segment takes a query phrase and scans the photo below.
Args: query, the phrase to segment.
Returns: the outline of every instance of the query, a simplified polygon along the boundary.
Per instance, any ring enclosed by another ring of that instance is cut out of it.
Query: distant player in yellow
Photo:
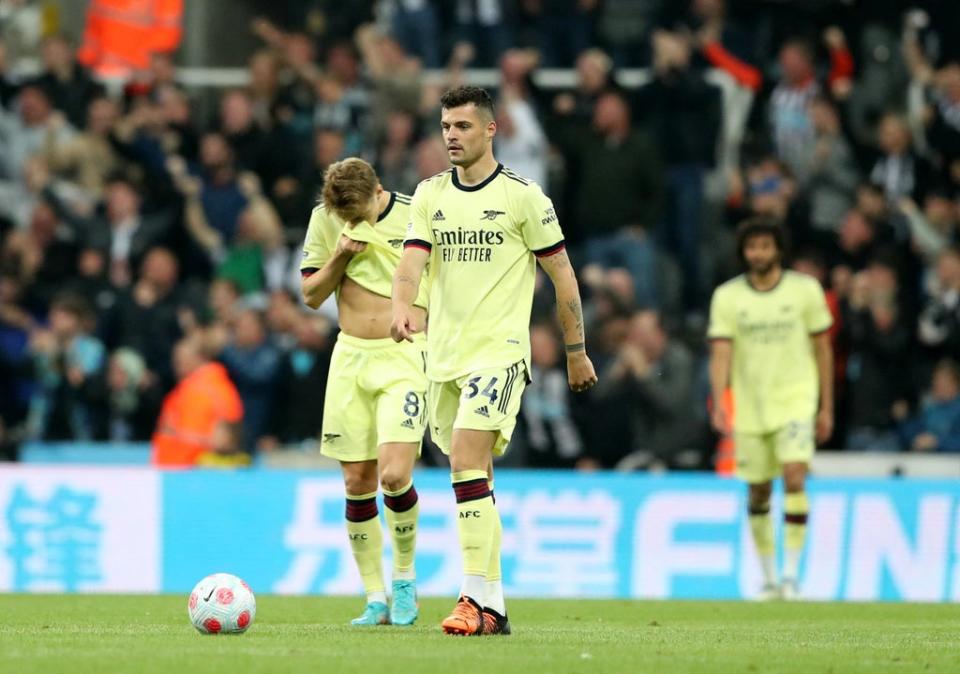
[[[346,488],[346,521],[351,547],[366,591],[367,607],[353,625],[412,624],[417,618],[414,560],[418,499],[411,477],[424,432],[426,412],[425,338],[397,344],[390,337],[392,275],[398,263],[409,218],[409,196],[383,190],[371,165],[353,157],[331,165],[324,176],[323,203],[314,209],[306,237],[301,265],[303,299],[316,309],[332,292],[336,292],[341,331],[332,355],[324,405],[321,453],[340,461]],[[376,499],[378,482],[384,490],[385,517],[393,542],[392,604],[388,612],[382,566],[383,540]],[[427,288],[412,301],[411,315],[422,322],[426,315]]]
[[[593,366],[586,354],[579,289],[553,205],[539,187],[495,161],[491,146],[496,131],[493,104],[486,90],[461,86],[443,94],[441,127],[452,168],[420,183],[414,195],[404,253],[394,277],[392,334],[397,341],[416,340],[425,327],[415,299],[422,292],[421,277],[429,260],[431,285],[427,364],[429,416],[433,440],[450,456],[464,574],[458,605],[441,626],[448,634],[509,634],[501,580],[500,557],[501,524],[492,493],[492,458],[503,453],[513,431],[524,387],[529,380],[530,339],[529,326],[537,260],[553,281],[566,348],[569,385],[580,392],[597,382]]]
[[[750,525],[765,579],[760,599],[797,599],[799,563],[805,540],[808,510],[805,480],[816,443],[829,439],[833,429],[833,360],[828,332],[833,322],[818,280],[781,267],[785,240],[778,224],[760,218],[742,222],[737,231],[738,252],[747,272],[717,287],[711,303],[708,337],[711,341],[710,376],[713,401],[720,401],[727,386],[731,384],[734,402],[733,428],[721,404],[713,405],[712,424],[718,432],[734,436],[737,476],[748,483]],[[770,513],[772,480],[783,475],[785,489],[783,583],[778,582],[773,522]]]

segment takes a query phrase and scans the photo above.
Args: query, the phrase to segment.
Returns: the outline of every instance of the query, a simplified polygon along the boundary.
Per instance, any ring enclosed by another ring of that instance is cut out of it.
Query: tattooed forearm
[[[581,342],[573,344],[566,344],[565,347],[566,353],[570,354],[571,353],[581,352],[585,351],[585,346],[584,342]]]
[[[581,303],[579,299],[567,300],[567,307],[568,311],[575,322],[574,329],[577,335],[581,337],[583,336],[583,320]]]
[[[557,311],[568,353],[574,353],[578,351],[584,351],[583,344],[585,340],[583,314],[576,275],[565,250],[561,250],[557,253],[548,257],[540,258],[540,264],[550,277],[555,287]]]

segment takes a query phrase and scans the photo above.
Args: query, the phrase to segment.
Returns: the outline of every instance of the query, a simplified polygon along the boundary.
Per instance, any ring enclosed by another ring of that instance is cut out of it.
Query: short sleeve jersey
[[[536,272],[536,257],[553,255],[564,249],[564,239],[553,205],[537,184],[527,180],[500,164],[482,183],[470,186],[461,184],[454,168],[421,182],[413,197],[405,246],[417,246],[430,252],[431,280],[427,378],[444,383],[478,370],[511,365],[521,360],[530,361],[529,325]]]
[[[399,193],[391,193],[388,205],[373,225],[363,221],[352,228],[321,203],[314,209],[309,223],[303,250],[301,273],[307,276],[323,267],[336,249],[339,238],[342,234],[353,240],[368,243],[366,250],[353,256],[346,269],[345,275],[370,292],[389,298],[392,293],[392,278],[402,253],[403,243],[409,220],[410,197]],[[418,307],[426,307],[429,290],[429,282],[423,282],[415,303]]]
[[[828,331],[833,322],[821,286],[813,277],[785,270],[779,284],[767,291],[759,291],[752,287],[745,275],[738,276],[717,288],[711,302],[708,335],[709,339],[730,339],[733,344],[731,376],[734,405],[734,427],[737,432],[759,434],[774,432],[791,422],[812,420],[816,414],[819,392],[819,378],[810,336]]]

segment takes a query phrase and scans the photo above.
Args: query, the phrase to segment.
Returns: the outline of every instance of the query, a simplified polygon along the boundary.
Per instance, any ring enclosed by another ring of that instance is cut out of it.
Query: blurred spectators
[[[390,23],[392,36],[398,41],[406,52],[419,58],[426,68],[438,68],[441,64],[441,46],[436,38],[439,34],[439,19],[436,4],[428,0],[384,0],[380,5],[381,18]]]
[[[330,322],[322,317],[298,312],[294,315],[293,334],[295,341],[291,348],[283,352],[277,376],[277,386],[268,436],[261,439],[259,449],[272,449],[280,446],[316,443],[321,427],[324,397],[320,394],[325,390],[332,347]]]
[[[513,39],[511,28],[513,24],[508,15],[512,4],[503,0],[454,0],[454,33],[459,41],[469,43],[473,48],[476,57],[474,65],[478,67],[490,67],[496,64]]]
[[[17,112],[4,112],[0,109],[0,179],[19,181],[24,179],[24,168],[29,158],[42,152],[46,146],[64,143],[71,139],[76,132],[69,124],[60,121],[45,90],[38,85],[30,84],[21,89],[17,97]]]
[[[903,420],[900,427],[900,433],[906,448],[918,452],[960,452],[960,365],[953,359],[944,359],[939,362],[934,369],[929,389],[926,393],[917,414],[911,418]]]
[[[290,297],[301,242],[327,166],[346,156],[362,156],[375,165],[387,188],[412,194],[418,182],[450,168],[437,123],[438,94],[451,84],[494,75],[497,158],[551,194],[583,289],[585,328],[602,385],[583,397],[567,393],[552,326],[556,316],[548,282],[538,273],[532,334],[534,380],[521,413],[513,462],[545,466],[693,466],[704,457],[686,450],[709,445],[698,434],[705,410],[698,392],[705,359],[701,307],[706,292],[735,272],[730,225],[753,213],[775,218],[789,231],[796,267],[821,281],[835,318],[837,424],[830,446],[891,450],[943,431],[949,378],[940,360],[960,360],[960,235],[960,63],[954,2],[901,11],[894,3],[858,3],[854,22],[830,2],[799,10],[796,3],[636,0],[404,0],[280,3],[249,24],[256,49],[236,56],[250,78],[242,88],[182,87],[177,64],[197,65],[195,52],[176,56],[182,0],[92,1],[79,51],[43,20],[38,3],[15,3],[0,20],[0,446],[25,437],[143,439],[160,396],[167,395],[166,420],[154,440],[168,463],[194,463],[198,455],[245,460],[248,452],[310,442],[320,415],[335,305],[312,315]],[[179,425],[178,409],[202,381],[213,381],[218,399]],[[908,437],[910,407],[921,416],[935,380],[937,421]],[[573,68],[568,90],[558,85],[552,67]],[[125,24],[139,10],[148,11],[150,30]],[[249,411],[241,435],[241,418],[239,394]],[[70,357],[88,369],[63,369]],[[90,308],[71,309],[75,294]],[[220,353],[229,370],[209,360]]]
[[[275,410],[281,365],[281,353],[271,341],[263,315],[255,309],[247,309],[240,312],[236,317],[230,342],[220,356],[231,378],[236,384],[245,411],[243,423],[243,448],[249,453],[253,453],[259,442],[269,434],[271,418]]]
[[[533,19],[536,25],[538,47],[543,57],[544,66],[550,68],[571,67],[577,56],[589,47],[591,43],[593,29],[600,4],[599,0],[526,0],[520,4]]]
[[[125,347],[135,350],[143,359],[152,376],[158,378],[167,389],[174,381],[173,373],[170,368],[171,350],[181,335],[178,315],[182,305],[178,287],[179,267],[177,260],[169,250],[162,248],[153,248],[144,256],[139,277],[132,286],[119,292],[115,304],[103,319],[102,329],[110,348]]]
[[[85,242],[87,246],[107,251],[109,255],[109,277],[112,284],[118,287],[125,287],[131,284],[134,272],[149,249],[164,242],[168,236],[169,221],[162,215],[146,215],[141,212],[141,194],[131,181],[119,174],[110,178],[106,186],[104,217],[95,219],[91,224]]]
[[[663,248],[674,253],[683,271],[685,307],[693,310],[701,308],[709,290],[703,286],[700,259],[701,225],[703,217],[705,174],[716,162],[717,145],[722,116],[720,91],[706,82],[701,71],[691,68],[691,43],[685,35],[660,31],[653,34],[653,80],[637,90],[634,99],[634,115],[640,126],[654,142],[663,161],[666,186],[664,215],[657,224]]]
[[[909,128],[905,119],[896,114],[886,114],[881,121],[878,130],[878,144],[880,155],[870,172],[870,181],[882,190],[889,203],[894,204],[904,197],[909,197],[921,203],[927,190],[931,187],[932,173],[929,163],[914,151]]]
[[[117,350],[111,355],[104,374],[95,383],[91,397],[91,410],[94,423],[94,440],[112,442],[148,442],[155,427],[161,401],[160,388],[155,378],[151,376],[142,357],[135,350],[125,347]]]
[[[605,371],[595,395],[600,398],[615,397],[631,400],[631,415],[633,450],[643,455],[635,457],[646,466],[655,460],[670,467],[696,467],[702,459],[696,449],[702,445],[706,430],[694,422],[696,407],[693,400],[694,358],[688,349],[680,343],[670,339],[660,322],[658,314],[653,311],[640,311],[631,318],[628,333],[613,362]]]
[[[884,451],[896,451],[899,447],[892,411],[895,403],[909,395],[909,357],[912,340],[912,330],[899,304],[899,282],[896,270],[889,262],[878,258],[866,269],[854,275],[843,319],[844,328],[849,351],[847,374],[849,389],[848,429],[847,446],[853,449]]]
[[[843,134],[839,112],[835,105],[829,97],[819,96],[810,102],[810,113],[815,139],[808,186],[810,206],[810,226],[821,247],[829,244],[845,214],[854,203],[856,188],[859,183],[859,172],[852,146]]]
[[[92,380],[101,372],[106,360],[103,344],[93,335],[94,317],[90,306],[79,296],[60,295],[52,302],[48,318],[49,327],[35,330],[31,336],[30,344],[36,381],[36,388],[30,403],[29,418],[27,422],[28,437],[37,440],[92,440],[94,436],[94,424],[91,397]]]
[[[577,402],[569,388],[566,371],[561,361],[562,344],[555,327],[549,324],[532,325],[530,333],[532,370],[530,374],[531,382],[524,391],[516,439],[512,444],[511,451],[517,450],[523,456],[523,465],[538,467],[572,467],[583,451],[583,440],[577,422]]]
[[[83,114],[87,124],[78,135],[64,142],[58,141],[58,125],[62,124],[62,118],[54,117],[51,121],[44,148],[44,154],[51,172],[58,177],[72,181],[85,190],[95,199],[102,199],[108,179],[123,169],[121,160],[112,143],[110,136],[119,118],[119,108],[115,101],[106,97],[94,97]]]
[[[929,297],[919,317],[918,335],[920,343],[926,347],[931,357],[938,359],[960,353],[960,249],[950,248],[939,255],[936,263],[935,276],[931,281]]]
[[[47,93],[54,107],[65,115],[71,126],[75,128],[83,128],[87,122],[88,107],[92,100],[103,93],[103,87],[95,82],[85,68],[76,62],[72,45],[66,36],[56,35],[45,39],[42,44],[42,55],[44,70],[37,82]]]
[[[656,250],[650,233],[659,221],[662,190],[662,170],[657,153],[647,137],[632,129],[628,104],[621,94],[610,90],[598,99],[591,128],[574,123],[557,139],[564,151],[568,169],[574,169],[573,216],[564,223],[566,238],[575,242],[586,240],[586,261],[606,267],[623,267],[630,272],[635,283],[636,301],[645,306],[658,306],[655,272]]]

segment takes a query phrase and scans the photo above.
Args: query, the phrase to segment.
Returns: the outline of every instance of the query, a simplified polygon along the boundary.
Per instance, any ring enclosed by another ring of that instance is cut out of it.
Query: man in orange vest
[[[164,400],[156,431],[153,437],[153,464],[165,467],[187,467],[197,465],[229,464],[236,465],[249,462],[247,455],[239,451],[240,424],[243,416],[243,408],[237,389],[228,376],[224,366],[208,359],[198,338],[189,336],[178,343],[174,351],[174,366],[179,382]]]
[[[127,78],[137,71],[145,70],[149,67],[151,55],[155,53],[169,53],[178,49],[182,36],[183,0],[90,0],[83,40],[78,56],[79,61],[102,77]]]

